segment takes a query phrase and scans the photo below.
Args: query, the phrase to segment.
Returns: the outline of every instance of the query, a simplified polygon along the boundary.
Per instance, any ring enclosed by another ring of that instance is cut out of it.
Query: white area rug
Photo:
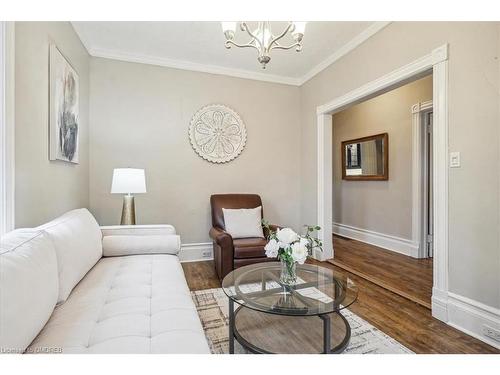
[[[191,292],[192,296],[197,309],[212,353],[217,354],[221,354],[228,353],[229,349],[228,340],[228,298],[222,289],[218,288]],[[351,327],[351,339],[348,347],[342,354],[407,354],[414,353],[394,339],[387,335],[347,309],[341,311],[348,321]],[[247,352],[235,341],[235,353],[244,354]]]

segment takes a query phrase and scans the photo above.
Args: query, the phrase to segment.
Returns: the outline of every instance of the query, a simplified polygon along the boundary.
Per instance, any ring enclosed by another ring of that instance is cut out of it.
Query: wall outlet
[[[205,258],[210,258],[212,256],[212,252],[210,251],[203,251],[202,253],[202,257]]]
[[[483,335],[493,339],[500,342],[500,330],[498,329],[493,328],[486,325],[483,325],[482,327],[482,331]]]

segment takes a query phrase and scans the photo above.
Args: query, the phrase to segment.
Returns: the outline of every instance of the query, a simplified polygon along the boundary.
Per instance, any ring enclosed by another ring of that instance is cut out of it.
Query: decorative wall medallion
[[[223,163],[228,162],[234,159],[241,153],[245,146],[246,142],[246,128],[240,116],[232,109],[219,104],[205,106],[195,113],[191,120],[189,130],[189,136],[192,147],[203,159],[215,163]]]

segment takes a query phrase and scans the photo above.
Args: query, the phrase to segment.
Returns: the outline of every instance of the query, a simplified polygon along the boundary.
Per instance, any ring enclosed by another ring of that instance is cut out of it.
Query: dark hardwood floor
[[[417,259],[390,251],[368,244],[354,240],[333,235],[333,240],[335,252],[335,258],[328,261],[336,266],[359,276],[430,309],[433,283],[433,258]]]
[[[310,262],[345,273],[358,285],[359,293],[357,301],[349,309],[385,333],[397,340],[416,353],[493,353],[500,354],[500,351],[480,341],[457,330],[432,317],[429,309],[400,296],[367,280],[346,271],[327,262],[310,261]],[[220,283],[215,273],[213,261],[182,263],[190,290],[197,290],[220,287]]]

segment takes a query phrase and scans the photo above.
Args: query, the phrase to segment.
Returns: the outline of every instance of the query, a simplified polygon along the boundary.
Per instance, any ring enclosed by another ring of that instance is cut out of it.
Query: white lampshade
[[[227,31],[234,32],[236,31],[237,23],[238,22],[232,21],[222,21],[221,23],[223,32],[225,33]]]
[[[132,193],[146,193],[145,173],[144,169],[124,168],[116,168],[113,172],[113,177],[112,182],[111,193],[127,194]]]
[[[304,35],[307,22],[299,21],[295,21],[294,23],[293,21],[294,27],[294,31],[293,29],[292,35],[296,35],[299,34]]]

